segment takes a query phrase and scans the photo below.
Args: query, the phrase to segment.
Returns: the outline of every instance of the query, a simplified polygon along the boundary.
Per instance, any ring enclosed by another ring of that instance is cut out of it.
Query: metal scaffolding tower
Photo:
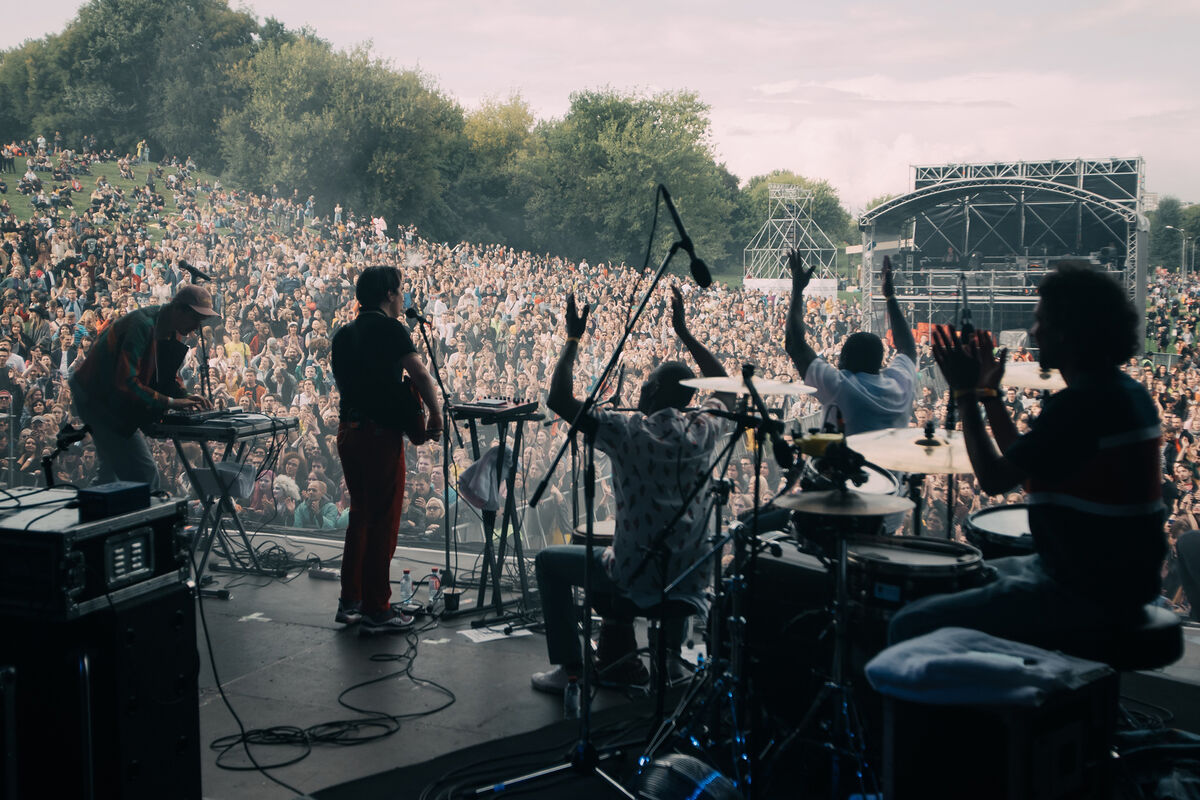
[[[800,252],[806,268],[816,267],[815,277],[834,279],[837,249],[812,217],[813,192],[797,184],[769,183],[769,195],[768,220],[744,250],[744,279],[747,286],[766,286],[779,281],[790,281],[790,272],[787,265],[787,252],[793,248]]]

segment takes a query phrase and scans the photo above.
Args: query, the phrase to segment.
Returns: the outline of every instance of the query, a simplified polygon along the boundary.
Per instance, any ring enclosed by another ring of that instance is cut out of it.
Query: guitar
[[[428,431],[428,416],[426,407],[410,377],[406,374],[402,379],[402,390],[400,394],[399,412],[403,431],[412,443],[419,445],[429,440]]]

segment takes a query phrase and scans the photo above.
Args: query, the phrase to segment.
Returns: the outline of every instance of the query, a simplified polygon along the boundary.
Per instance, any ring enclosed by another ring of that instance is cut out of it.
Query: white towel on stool
[[[1110,671],[1106,665],[999,638],[966,628],[946,627],[926,635],[891,646],[874,657],[866,666],[866,675],[871,685],[883,694],[894,698],[933,705],[996,705],[1037,706],[1054,690],[1077,688],[1096,678],[1098,671]]]

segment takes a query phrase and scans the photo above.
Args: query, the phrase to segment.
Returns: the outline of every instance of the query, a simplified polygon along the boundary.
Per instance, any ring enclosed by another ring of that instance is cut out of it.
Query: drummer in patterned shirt
[[[895,643],[950,625],[969,628],[1055,650],[1068,631],[1105,629],[1137,618],[1142,606],[1158,597],[1166,548],[1160,462],[1161,429],[1155,405],[1145,388],[1120,371],[1120,365],[1138,350],[1138,317],[1124,290],[1106,275],[1089,268],[1086,262],[1067,262],[1043,278],[1033,331],[1043,369],[1058,368],[1068,386],[1050,397],[1028,432],[1020,435],[997,392],[1004,372],[1004,357],[994,357],[991,336],[982,332],[972,341],[961,341],[952,327],[934,330],[934,354],[955,395],[970,460],[983,492],[997,495],[1025,482],[1034,554],[991,561],[999,576],[993,583],[977,588],[924,598],[904,607],[890,622],[889,637]],[[982,402],[992,434],[979,411]]]
[[[632,619],[615,617],[611,600],[621,595],[643,609],[661,603],[664,584],[672,582],[703,555],[707,547],[704,491],[697,493],[663,543],[659,534],[674,520],[690,490],[707,474],[719,438],[729,427],[727,420],[708,414],[689,414],[684,411],[695,391],[678,383],[695,375],[680,361],[660,364],[643,384],[637,411],[632,414],[594,408],[580,422],[580,430],[595,437],[596,448],[609,456],[612,464],[616,517],[613,546],[595,553],[590,571],[592,604],[604,619],[596,652],[598,670],[620,661],[625,669],[618,675],[609,669],[606,679],[629,684],[645,683],[648,676],[640,660],[621,661],[636,648]],[[536,559],[537,579],[543,606],[548,654],[554,669],[532,675],[532,687],[540,691],[561,693],[572,676],[581,676],[583,661],[571,587],[583,585],[587,548],[577,545],[544,547]],[[573,396],[573,366],[589,312],[587,305],[579,316],[573,296],[568,298],[565,317],[567,339],[551,380],[547,405],[566,421],[575,420],[583,404]],[[675,288],[671,304],[673,329],[706,378],[727,375],[721,364],[687,329],[682,294]],[[711,570],[697,569],[672,594],[670,599],[690,602],[701,612],[706,604],[704,594]],[[667,624],[665,634],[667,645],[678,653],[684,622]],[[656,562],[644,567],[647,554],[658,543],[669,553],[665,567]],[[733,395],[717,394],[703,406],[726,410],[732,407]],[[678,658],[668,663],[678,668]]]

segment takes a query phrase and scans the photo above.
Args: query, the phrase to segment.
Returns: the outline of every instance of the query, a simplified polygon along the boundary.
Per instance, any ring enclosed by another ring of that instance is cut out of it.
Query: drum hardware
[[[852,685],[848,682],[849,630],[849,596],[848,567],[850,558],[849,539],[843,531],[837,535],[837,555],[834,565],[834,595],[831,612],[833,636],[832,662],[829,676],[794,731],[774,749],[774,755],[781,755],[793,741],[806,734],[822,719],[832,720],[824,739],[831,761],[831,797],[842,797],[843,767],[847,761],[851,763],[860,795],[878,791],[878,787],[867,759],[864,734]],[[849,509],[879,509],[877,515],[906,510],[913,505],[905,498],[861,494],[845,488],[850,475],[844,475],[840,488],[825,492],[816,502],[800,503],[798,494],[792,508],[802,514],[834,517],[839,520],[853,518],[856,514]]]
[[[761,509],[761,470],[764,448],[755,447],[752,528],[735,522],[724,535],[721,531],[721,510],[728,501],[729,481],[715,481],[712,491],[715,506],[713,547],[664,588],[664,597],[711,558],[714,562],[716,596],[710,618],[708,657],[673,713],[662,720],[639,760],[640,770],[652,764],[658,750],[674,737],[703,752],[729,743],[729,774],[746,799],[755,797],[758,761],[750,718],[745,641],[747,622],[748,576],[753,570],[758,555],[762,549],[782,550],[777,543],[759,541],[752,532],[759,529]],[[792,449],[781,437],[779,423],[772,420],[753,379],[754,365],[743,365],[741,385],[750,402],[743,398],[736,412],[720,414],[737,422],[737,428],[713,464],[722,464],[720,474],[725,475],[732,459],[733,445],[748,428],[770,437],[777,457],[786,470],[791,465]],[[733,544],[732,570],[723,573],[719,555],[730,540]],[[729,638],[728,657],[722,657],[720,644],[724,635]],[[728,737],[722,737],[722,722],[728,718],[730,727]],[[729,608],[726,619],[719,611]],[[678,516],[687,509],[687,501]]]
[[[920,491],[927,475],[942,475],[969,474],[973,473],[962,432],[951,429],[955,425],[952,400],[946,418],[946,429],[939,435],[932,421],[926,423],[923,428],[893,428],[847,436],[847,444],[864,454],[871,462],[892,470],[909,473],[909,496],[918,509],[913,516],[913,535],[922,535]],[[953,538],[954,480],[949,478],[947,493],[947,538]]]

